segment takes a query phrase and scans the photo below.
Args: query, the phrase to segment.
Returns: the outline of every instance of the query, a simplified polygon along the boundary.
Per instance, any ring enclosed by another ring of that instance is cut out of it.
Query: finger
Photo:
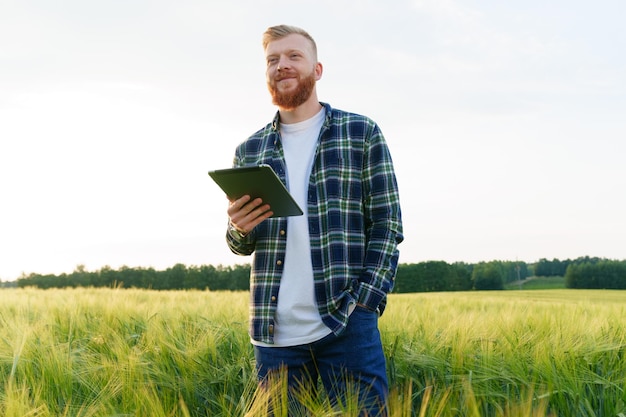
[[[243,209],[248,203],[251,198],[249,195],[245,195],[237,199],[233,200],[229,200],[230,202],[228,209],[228,213],[231,217]]]
[[[250,230],[254,229],[254,228],[265,220],[269,218],[274,214],[271,210],[266,210],[256,217],[245,226],[246,230]]]
[[[263,201],[259,198],[247,203],[242,207],[239,207],[242,201],[238,200],[233,203],[229,208],[228,213],[230,217],[230,222],[238,227],[242,229],[250,230],[258,224],[270,216],[272,214],[266,215],[264,214],[269,211],[270,207],[268,204],[263,204]],[[262,217],[257,221],[256,221],[258,217]]]
[[[236,213],[239,216],[246,217],[258,210],[262,207],[263,201],[259,198],[258,198],[246,203],[240,207],[239,206],[240,202],[238,201],[233,208],[236,209],[239,207]]]
[[[251,196],[247,195],[245,195],[237,199],[230,199],[229,197],[230,205],[235,207],[236,208],[240,208],[244,206],[251,200]]]
[[[239,213],[243,216],[241,220],[246,223],[250,223],[254,222],[257,218],[262,216],[271,209],[268,204],[264,204],[258,199],[259,201],[256,200],[252,202],[247,204]],[[262,218],[259,222],[263,220]],[[259,205],[256,204],[259,203]]]
[[[269,205],[266,204],[256,209],[247,216],[253,221],[254,221],[260,218],[259,222],[271,216],[272,213]]]
[[[262,222],[273,215],[268,204],[264,204],[256,208],[240,218],[231,218],[231,223],[234,223],[236,226],[246,230],[251,230],[253,229]],[[253,203],[251,203],[247,206],[249,206]],[[244,212],[242,210],[240,213]]]

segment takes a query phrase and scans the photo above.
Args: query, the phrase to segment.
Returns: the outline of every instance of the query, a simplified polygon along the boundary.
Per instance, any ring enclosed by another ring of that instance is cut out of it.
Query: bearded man
[[[339,110],[317,100],[316,83],[322,78],[323,66],[317,59],[317,44],[307,32],[297,27],[282,25],[268,28],[263,35],[268,89],[278,110],[272,122],[235,148],[234,167],[269,164],[285,184],[305,215],[283,218],[272,217],[272,208],[261,200],[246,196],[230,201],[227,211],[229,223],[226,239],[230,250],[239,255],[254,255],[251,272],[250,337],[254,348],[257,373],[261,383],[280,371],[285,372],[291,394],[303,389],[314,391],[320,378],[331,402],[339,408],[351,397],[357,397],[362,416],[386,416],[388,387],[385,358],[378,328],[378,319],[385,309],[388,294],[392,289],[399,256],[397,246],[403,239],[398,188],[391,156],[381,130],[374,121],[364,116]],[[297,415],[298,395],[292,395],[291,415]]]

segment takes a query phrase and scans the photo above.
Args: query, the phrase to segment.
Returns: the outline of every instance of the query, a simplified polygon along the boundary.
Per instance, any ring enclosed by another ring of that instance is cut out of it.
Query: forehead
[[[266,48],[265,53],[266,56],[280,54],[288,51],[292,51],[296,50],[304,52],[311,55],[313,51],[312,43],[305,37],[299,34],[290,34],[274,41],[269,42]]]

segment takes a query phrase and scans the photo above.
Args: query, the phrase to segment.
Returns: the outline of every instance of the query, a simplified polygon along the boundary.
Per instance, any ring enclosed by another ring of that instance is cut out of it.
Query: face
[[[321,78],[321,65],[316,60],[311,43],[303,36],[296,34],[292,34],[278,40],[270,42],[266,49],[266,76],[268,88],[272,96],[273,103],[283,110],[292,110],[304,103],[310,98],[315,88],[315,82]]]

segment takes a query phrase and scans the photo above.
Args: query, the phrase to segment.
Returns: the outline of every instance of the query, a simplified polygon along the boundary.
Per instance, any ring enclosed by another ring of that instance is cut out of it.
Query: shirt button
[[[279,232],[281,236],[283,236],[287,233],[286,232],[285,230],[280,230],[280,232]]]
[[[282,264],[282,260],[279,260],[275,263],[279,266],[283,265]]]
[[[274,331],[274,325],[272,325],[270,324],[268,328],[269,334],[272,335],[273,335]]]
[[[272,302],[275,302],[276,300],[276,296],[272,296],[271,299]]]

